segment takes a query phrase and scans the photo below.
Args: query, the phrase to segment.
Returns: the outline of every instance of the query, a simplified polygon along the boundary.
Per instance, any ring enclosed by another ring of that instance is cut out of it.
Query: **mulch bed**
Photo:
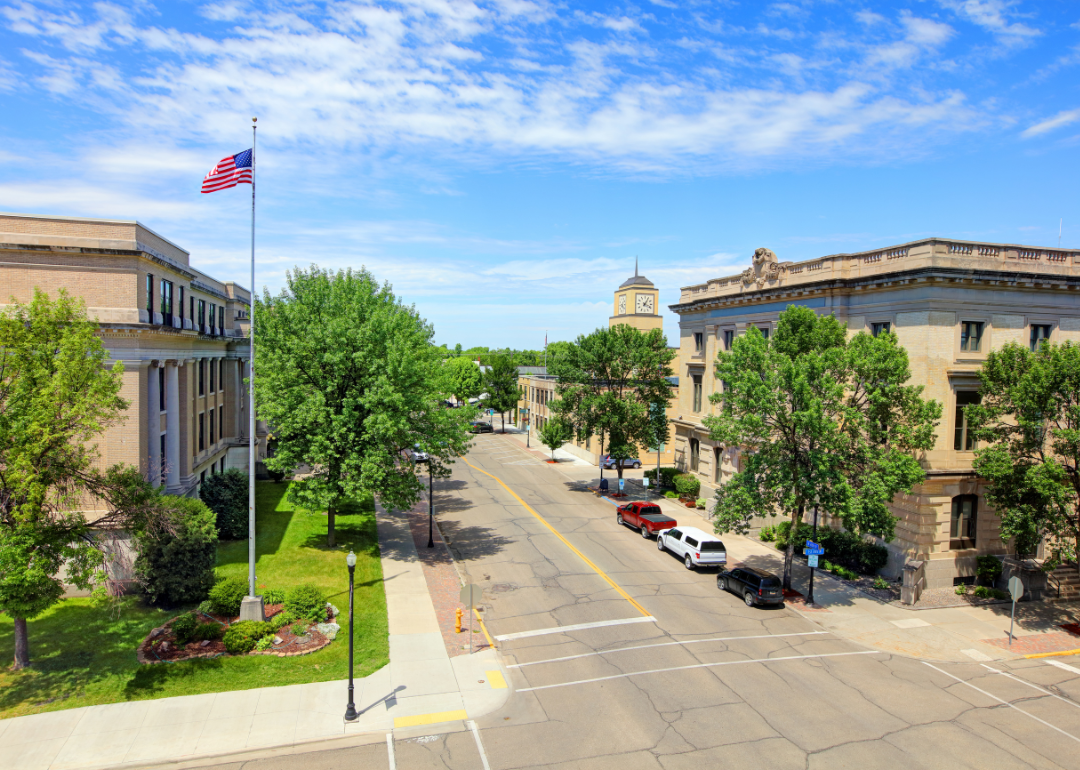
[[[194,659],[229,656],[222,639],[190,642],[186,645],[178,645],[171,629],[175,617],[161,627],[153,629],[137,648],[137,659],[142,664],[171,663]],[[253,650],[249,655],[270,655],[285,657],[310,654],[328,645],[331,640],[307,622],[293,625],[310,627],[304,635],[295,634],[291,625],[278,630],[274,636],[281,640],[266,651]],[[225,626],[238,622],[239,617],[229,617],[195,611],[201,622],[215,622]],[[284,609],[283,604],[265,606],[265,616],[268,621]]]

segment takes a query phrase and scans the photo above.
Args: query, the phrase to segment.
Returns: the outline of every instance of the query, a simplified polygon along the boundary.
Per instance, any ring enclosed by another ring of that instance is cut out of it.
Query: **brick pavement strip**
[[[437,526],[433,530],[434,548],[428,548],[428,512],[423,501],[406,514],[423,570],[444,642],[449,656],[468,654],[470,625],[472,625],[474,650],[488,649],[489,645],[475,617],[470,617],[468,608],[459,601],[462,584],[454,564],[453,558]],[[462,630],[460,634],[455,632],[456,612],[458,608],[462,609]]]
[[[991,645],[1014,653],[1023,655],[1069,651],[1077,648],[1080,643],[1080,637],[1071,633],[1063,631],[1038,634],[1032,634],[1015,637],[1011,648],[1007,634],[1002,638],[980,640],[985,644]]]

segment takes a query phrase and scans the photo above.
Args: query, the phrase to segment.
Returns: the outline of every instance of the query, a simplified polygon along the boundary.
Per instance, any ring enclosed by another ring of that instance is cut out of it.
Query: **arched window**
[[[977,495],[966,494],[954,497],[952,501],[950,540],[950,549],[974,548],[976,539],[977,513]]]

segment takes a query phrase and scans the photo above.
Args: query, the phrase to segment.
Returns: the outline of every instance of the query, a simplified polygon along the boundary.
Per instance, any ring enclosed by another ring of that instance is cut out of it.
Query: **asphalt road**
[[[819,629],[809,616],[787,608],[748,608],[738,597],[718,591],[714,571],[687,571],[679,561],[615,522],[614,507],[585,489],[594,470],[547,465],[502,435],[479,435],[468,458],[435,493],[441,528],[470,580],[485,587],[487,624],[507,661],[515,691],[502,711],[477,719],[477,730],[395,741],[393,762],[396,769],[506,770],[514,768],[697,770],[701,768],[977,768],[1080,768],[1080,670],[1035,659],[1005,664],[944,664],[873,652]],[[387,745],[375,745],[257,760],[217,767],[274,768],[391,768]],[[602,624],[567,632],[515,635],[580,624]]]

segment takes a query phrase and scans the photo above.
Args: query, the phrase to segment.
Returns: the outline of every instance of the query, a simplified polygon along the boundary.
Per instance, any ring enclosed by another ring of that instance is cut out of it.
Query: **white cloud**
[[[1060,112],[1055,116],[1034,125],[1024,130],[1021,134],[1022,138],[1027,139],[1039,136],[1050,132],[1067,125],[1080,121],[1080,109]]]
[[[1042,34],[1040,30],[1019,22],[1009,22],[1009,17],[1016,3],[1008,0],[938,0],[942,5],[975,24],[995,34],[1001,42],[1012,45],[1022,44]]]

